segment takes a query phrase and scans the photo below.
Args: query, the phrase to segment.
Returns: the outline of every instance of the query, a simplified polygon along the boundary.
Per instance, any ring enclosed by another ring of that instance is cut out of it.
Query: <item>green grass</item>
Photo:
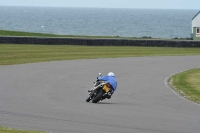
[[[81,46],[59,45],[30,45],[8,44],[1,44],[0,47],[0,65],[5,65],[20,64],[38,62],[44,62],[53,61],[68,60],[87,59],[106,58],[127,57],[152,56],[161,56],[194,55],[200,55],[200,48],[185,48],[153,47],[146,47],[124,46]]]
[[[16,129],[1,127],[0,125],[0,133],[48,133],[46,132],[35,131],[29,130],[28,131],[22,130],[16,130]]]
[[[68,37],[72,38],[70,37],[77,38],[106,38],[121,39],[127,39],[134,40],[139,39],[140,41],[140,39],[144,40],[145,38],[145,40],[154,39],[159,39],[159,40],[163,38],[149,38],[133,37],[128,37],[112,36],[93,36],[77,35],[61,35],[55,34],[39,33],[28,32],[18,31],[14,31],[4,30],[0,30],[0,36],[30,36],[45,37]]]
[[[80,37],[85,38],[89,38],[87,37],[92,38],[120,38],[117,36],[86,36],[82,35],[84,36],[78,35],[61,35],[55,34],[39,33],[26,32],[18,31],[12,31],[4,30],[0,30],[0,36],[32,36],[47,37],[75,37],[82,38]]]
[[[174,89],[183,96],[197,103],[200,103],[200,68],[196,68],[191,70],[190,70],[174,75],[171,79],[171,81],[170,81]]]
[[[49,34],[38,33],[26,32],[14,31],[0,30],[0,35],[3,36],[33,36],[48,37],[64,37],[64,35]]]

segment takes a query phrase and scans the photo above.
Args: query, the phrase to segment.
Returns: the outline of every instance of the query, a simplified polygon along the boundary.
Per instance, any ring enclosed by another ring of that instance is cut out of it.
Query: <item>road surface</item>
[[[6,66],[0,66],[0,126],[22,129],[45,131],[56,133],[144,133],[200,133],[200,106],[180,97],[165,83],[168,77],[175,73],[194,68],[200,67],[200,56],[167,56],[165,57],[143,57],[123,58],[101,59],[76,60],[66,61],[59,61]],[[87,96],[87,90],[91,88],[99,72],[106,75],[109,71],[113,71],[118,81],[118,87],[115,93],[110,100],[106,100],[96,104],[84,102]]]

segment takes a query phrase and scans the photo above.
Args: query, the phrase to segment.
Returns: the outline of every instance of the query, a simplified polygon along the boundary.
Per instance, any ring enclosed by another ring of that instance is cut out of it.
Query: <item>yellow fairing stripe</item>
[[[106,93],[110,91],[110,88],[107,86],[105,84],[103,88]]]

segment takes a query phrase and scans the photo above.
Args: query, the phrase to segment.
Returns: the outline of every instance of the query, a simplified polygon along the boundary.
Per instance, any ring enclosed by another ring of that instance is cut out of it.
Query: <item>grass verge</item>
[[[1,127],[0,125],[0,133],[46,133],[48,132],[34,131],[30,130],[24,131],[26,130],[20,130],[9,128]]]
[[[27,32],[19,31],[14,31],[4,30],[0,30],[0,36],[30,36],[45,37],[68,37],[72,38],[70,37],[77,38],[104,38],[119,39],[123,39],[138,40],[142,40],[140,39],[145,40],[143,39],[148,40],[154,39],[163,40],[167,40],[169,39],[160,38],[156,38],[140,37],[128,37],[112,36],[92,36],[76,35],[62,35],[56,34],[40,33]]]
[[[157,56],[168,56],[189,55],[200,55],[200,48],[185,48],[153,47],[145,47],[123,46],[81,46],[59,45],[29,45],[9,44],[1,44],[0,47],[0,65],[6,65],[21,64],[39,62],[47,62],[52,61],[69,60],[86,59],[107,58],[126,57]]]
[[[55,34],[39,33],[28,32],[18,31],[14,31],[4,30],[0,30],[0,36],[32,36],[47,37],[75,37],[82,38],[80,37],[85,38],[83,37],[88,38],[120,38],[117,36],[89,36],[73,35],[61,35]]]
[[[0,65],[7,65],[20,64],[38,62],[56,61],[63,60],[86,59],[104,58],[127,57],[150,56],[162,56],[185,55],[200,55],[200,48],[173,48],[163,47],[165,48],[159,47],[144,47],[122,46],[116,46],[118,47],[110,46],[81,46],[59,45],[30,45],[10,44],[1,44],[0,47]],[[42,133],[44,132],[32,131],[25,131],[8,128],[0,127],[0,133]],[[194,75],[199,77],[198,78],[194,77],[191,79],[200,79],[200,69],[198,69],[198,75]],[[195,101],[199,101],[200,93],[199,95],[199,91],[197,96],[194,97]],[[178,81],[178,84],[183,83],[183,81]],[[174,81],[176,81],[175,78]],[[198,90],[200,90],[199,87]]]
[[[184,97],[190,100],[200,104],[200,68],[197,68],[190,70],[177,74],[173,76],[172,77],[170,81],[170,83],[175,90]]]

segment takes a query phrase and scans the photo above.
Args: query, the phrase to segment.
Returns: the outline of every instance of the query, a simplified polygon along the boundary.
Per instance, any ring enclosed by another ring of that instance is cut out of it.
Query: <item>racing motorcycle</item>
[[[89,102],[91,99],[93,103],[96,103],[105,99],[109,97],[110,95],[111,97],[111,91],[112,91],[111,87],[113,87],[108,83],[103,81],[99,81],[98,79],[100,76],[101,78],[101,73],[99,73],[99,77],[98,76],[96,82],[94,82],[93,88],[89,90],[88,89],[89,95],[86,100],[86,102]]]

